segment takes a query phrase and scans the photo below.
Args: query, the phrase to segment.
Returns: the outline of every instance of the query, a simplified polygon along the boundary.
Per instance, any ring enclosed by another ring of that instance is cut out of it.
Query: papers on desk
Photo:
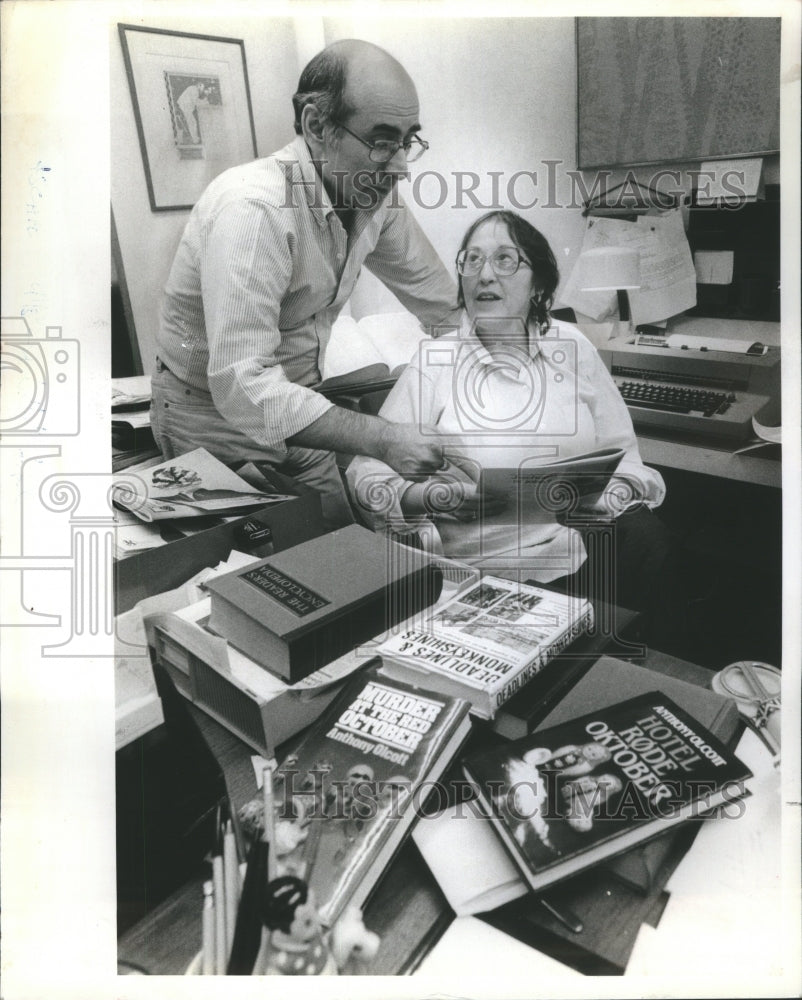
[[[782,427],[778,426],[774,427],[761,424],[754,416],[752,422],[755,438],[745,445],[734,452],[734,454],[743,454],[768,448],[774,445],[781,445],[782,433]]]
[[[724,815],[704,822],[693,845],[668,882],[669,900],[656,931],[646,928],[641,931],[627,971],[630,976],[682,975],[676,960],[682,955],[682,966],[693,979],[694,995],[705,994],[705,975],[719,987],[731,982],[734,996],[770,995],[770,976],[780,976],[785,962],[782,897],[781,805],[780,776],[767,749],[753,732],[746,730],[735,752],[755,773],[748,784],[753,792],[728,819]]]
[[[241,512],[291,499],[289,495],[254,490],[247,482],[204,449],[200,448],[154,466],[135,476],[129,473],[115,479],[113,498],[115,503],[136,515],[141,520],[147,522]]]
[[[633,222],[603,217],[590,217],[584,238],[581,252],[601,247],[628,247],[637,251],[640,259],[641,287],[628,293],[634,325],[656,322],[679,313],[696,305],[696,272],[683,224],[681,212],[677,209],[656,215],[641,215]],[[596,321],[603,320],[614,313],[617,301],[615,291],[588,292],[579,288],[575,268],[569,278],[562,296],[562,302]]]
[[[112,409],[131,406],[147,406],[151,399],[151,379],[149,375],[112,379]]]

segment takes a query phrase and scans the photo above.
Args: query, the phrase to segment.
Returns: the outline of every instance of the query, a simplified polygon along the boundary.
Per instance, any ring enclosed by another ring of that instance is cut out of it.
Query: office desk
[[[408,839],[378,886],[365,911],[365,924],[380,935],[383,942],[370,970],[373,975],[410,974],[455,918],[412,841]],[[152,974],[182,975],[201,946],[202,870],[197,875],[119,938],[118,959],[145,969]],[[193,705],[187,706],[223,769],[230,798],[235,809],[258,793],[251,761],[252,750]],[[595,905],[601,909],[598,919],[605,945],[614,956],[618,939],[636,932],[641,919],[656,922],[660,907],[654,913],[654,900],[645,896],[633,930],[631,913],[624,910],[612,887],[596,894]],[[710,674],[701,667],[652,650],[642,662],[645,667],[703,685],[708,683]]]
[[[758,453],[734,454],[735,448],[741,446],[728,442],[723,444],[692,438],[680,438],[675,435],[657,435],[635,429],[641,456],[645,464],[683,471],[735,481],[780,489],[782,485],[782,463],[778,457],[765,457],[767,453],[780,450],[774,446]]]

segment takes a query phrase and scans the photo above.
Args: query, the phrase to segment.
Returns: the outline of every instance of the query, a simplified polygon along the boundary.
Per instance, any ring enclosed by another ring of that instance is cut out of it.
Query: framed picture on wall
[[[780,125],[780,59],[781,19],[777,17],[577,17],[576,22],[577,58],[577,162],[579,169],[630,166],[772,154],[779,151]]]
[[[119,32],[138,133],[151,209],[156,212],[191,208],[210,181],[225,169],[255,158],[256,142],[243,40],[119,24]]]

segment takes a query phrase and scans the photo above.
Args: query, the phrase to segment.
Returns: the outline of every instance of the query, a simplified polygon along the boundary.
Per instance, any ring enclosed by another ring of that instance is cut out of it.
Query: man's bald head
[[[308,104],[315,104],[321,123],[342,122],[355,112],[361,94],[375,92],[383,83],[392,88],[400,85],[408,92],[414,93],[414,85],[409,75],[397,60],[382,48],[366,41],[354,39],[344,39],[333,43],[316,55],[303,70],[293,102],[295,117],[294,127],[297,134],[302,134],[302,111]]]

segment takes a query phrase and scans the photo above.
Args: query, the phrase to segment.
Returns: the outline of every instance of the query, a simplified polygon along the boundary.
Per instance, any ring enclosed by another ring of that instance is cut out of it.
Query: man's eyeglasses
[[[415,135],[411,136],[400,142],[389,140],[378,140],[374,142],[369,142],[352,131],[341,123],[335,123],[369,149],[369,158],[372,162],[384,164],[390,162],[399,150],[403,148],[407,162],[413,162],[419,159],[429,147],[428,143]]]
[[[469,248],[460,252],[456,260],[456,268],[461,276],[474,276],[480,273],[485,263],[489,259],[493,272],[498,276],[510,276],[517,272],[521,264],[531,268],[531,264],[521,255],[517,248],[510,246],[503,246],[498,248],[488,257],[477,249]]]

